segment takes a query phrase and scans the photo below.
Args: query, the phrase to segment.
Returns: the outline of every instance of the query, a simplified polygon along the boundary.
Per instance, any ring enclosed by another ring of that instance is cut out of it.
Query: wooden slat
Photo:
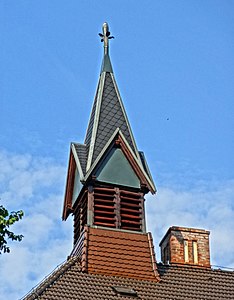
[[[125,203],[121,202],[121,207],[125,206],[135,208],[140,208],[140,206],[136,204],[130,203]]]
[[[105,214],[110,215],[115,215],[115,214],[114,210],[110,211],[105,211],[95,210],[95,213],[98,214],[102,214],[107,215]]]
[[[96,199],[95,198],[94,203],[103,203],[106,204],[104,203],[108,204],[112,204],[113,206],[114,202],[114,199]]]
[[[121,207],[120,211],[123,212],[128,212],[137,213],[141,214],[142,211],[141,211],[140,207],[136,207],[136,210],[132,209],[126,208]]]
[[[97,222],[96,220],[94,223],[95,225],[106,226],[111,227],[115,227],[115,224],[111,223]]]
[[[95,201],[93,202],[98,203],[104,203],[114,205],[114,201],[112,199],[110,200],[104,200],[104,201],[101,199],[95,199]]]
[[[109,197],[114,198],[114,194],[109,194],[99,193],[95,193],[94,191],[94,195],[97,196],[106,197],[104,198],[108,197],[109,199]]]
[[[141,222],[137,221],[139,222],[136,221],[128,220],[122,220],[122,223],[133,224],[141,224]]]
[[[120,189],[120,194],[127,194],[140,197],[141,196],[140,193],[127,191],[121,190]]]
[[[97,216],[93,217],[96,219],[100,219],[105,220],[115,221],[115,217],[110,218],[110,217]]]
[[[97,208],[95,207],[111,210],[109,209],[114,209],[114,205],[112,206],[102,205],[98,204],[94,204],[94,208]]]
[[[133,219],[141,219],[141,217],[140,216],[136,216],[127,214],[121,214],[122,221],[122,223],[124,219],[125,221],[127,217],[128,220],[128,218]]]
[[[137,198],[133,198],[125,196],[120,195],[122,196],[120,197],[122,201],[122,199],[124,199],[130,201],[137,202],[141,202],[141,199]]]

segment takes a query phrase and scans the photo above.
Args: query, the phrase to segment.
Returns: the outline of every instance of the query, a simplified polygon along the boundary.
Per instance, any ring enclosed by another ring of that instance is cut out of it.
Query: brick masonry
[[[160,243],[161,251],[161,258],[163,263],[190,265],[202,267],[210,268],[210,257],[209,240],[209,236],[210,232],[205,230],[199,229],[179,227],[174,226],[170,227]],[[198,245],[197,246],[197,262],[195,261],[196,251],[194,248],[194,244]],[[184,246],[186,242],[187,246]],[[186,261],[186,256],[188,257]],[[187,256],[186,252],[187,250]]]

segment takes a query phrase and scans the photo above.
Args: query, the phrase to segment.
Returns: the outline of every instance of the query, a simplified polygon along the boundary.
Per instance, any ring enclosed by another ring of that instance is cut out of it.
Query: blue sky
[[[156,247],[169,225],[194,226],[211,230],[211,255],[213,264],[234,268],[233,246],[234,210],[234,160],[233,156],[234,142],[234,103],[234,38],[233,1],[166,0],[70,1],[55,0],[45,1],[4,1],[0,2],[0,34],[1,38],[0,63],[1,68],[0,91],[0,188],[1,202],[10,209],[25,209],[25,219],[14,228],[25,235],[23,243],[12,245],[12,254],[0,257],[0,269],[5,275],[0,287],[1,293],[18,299],[46,275],[69,254],[72,244],[72,220],[61,222],[61,214],[70,141],[83,142],[99,75],[103,51],[98,34],[104,21],[109,22],[111,32],[116,38],[111,40],[110,51],[114,72],[139,150],[144,151],[158,190],[157,196],[147,196],[148,229],[152,231]],[[18,270],[12,275],[11,267]],[[157,261],[160,257],[157,246]]]

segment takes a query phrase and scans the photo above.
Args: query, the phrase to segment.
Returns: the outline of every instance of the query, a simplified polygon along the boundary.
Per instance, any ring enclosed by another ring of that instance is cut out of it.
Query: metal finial
[[[99,33],[99,35],[101,38],[101,42],[104,42],[104,54],[108,54],[109,46],[109,39],[113,39],[114,37],[110,35],[109,27],[107,22],[105,22],[102,27],[103,33],[104,34]]]

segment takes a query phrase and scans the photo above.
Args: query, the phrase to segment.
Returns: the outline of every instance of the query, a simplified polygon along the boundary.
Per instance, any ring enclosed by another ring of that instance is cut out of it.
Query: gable
[[[96,171],[95,174],[97,180],[103,182],[109,183],[126,186],[137,188],[140,188],[140,181],[131,166],[124,154],[120,148],[112,148],[101,164]]]

